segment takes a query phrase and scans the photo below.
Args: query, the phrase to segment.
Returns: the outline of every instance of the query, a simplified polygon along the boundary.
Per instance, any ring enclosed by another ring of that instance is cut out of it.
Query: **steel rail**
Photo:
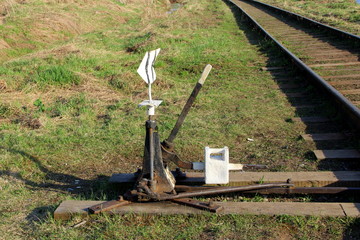
[[[259,184],[243,186],[223,187],[216,187],[198,190],[198,191],[189,192],[185,192],[174,195],[159,195],[157,199],[153,199],[159,201],[166,200],[170,200],[174,199],[185,198],[201,196],[215,195],[228,193],[243,192],[243,191],[256,190],[275,187],[292,187],[295,185],[288,183],[267,183],[263,184]]]
[[[317,26],[321,26],[322,28],[332,32],[338,35],[346,37],[355,40],[360,41],[360,36],[341,30],[322,23],[290,11],[274,6],[255,0],[250,0],[250,1],[263,6],[270,9],[275,10],[279,12],[284,13],[291,17],[296,19],[297,20],[301,20],[309,24]]]
[[[250,190],[242,191],[242,193],[250,193],[255,194],[253,193],[264,194],[360,194],[360,187],[274,187],[272,188]],[[193,186],[181,185],[177,185],[174,189],[178,192],[190,192],[209,189],[215,188],[211,186]]]
[[[314,83],[322,89],[328,94],[332,97],[331,100],[335,100],[335,102],[339,107],[339,109],[349,117],[349,121],[356,129],[360,131],[360,110],[354,105],[345,97],[333,87],[319,75],[315,72],[295,55],[278,41],[267,31],[253,18],[243,9],[238,5],[236,4],[237,0],[228,0],[236,6],[242,11],[244,15],[248,17],[258,29],[276,44],[294,63],[299,69],[305,73],[312,79]],[[335,28],[328,27],[335,31]],[[312,20],[312,24],[317,22]],[[257,1],[249,1],[254,2],[260,3]],[[357,41],[360,38],[357,36]],[[288,11],[287,14],[291,14]],[[322,25],[317,25],[323,27]],[[277,8],[279,11],[281,10]]]

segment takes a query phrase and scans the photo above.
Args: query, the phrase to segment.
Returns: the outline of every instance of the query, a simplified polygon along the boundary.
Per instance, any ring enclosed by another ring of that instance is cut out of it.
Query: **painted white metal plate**
[[[229,183],[229,151],[228,147],[220,148],[215,148],[205,147],[205,183],[208,184],[225,184]]]
[[[161,104],[162,100],[145,100],[139,104],[138,107],[147,106],[147,114],[148,116],[152,116],[155,115],[155,108],[156,108]]]
[[[205,163],[203,162],[192,162],[193,168],[193,170],[201,170],[201,171],[205,169]]]
[[[156,79],[156,74],[153,66],[154,66],[155,61],[160,51],[160,48],[157,49],[152,51],[146,52],[146,53],[137,71],[138,73],[147,84],[152,84]]]
[[[142,101],[138,106],[140,107],[145,106],[153,106],[158,107],[162,102],[162,100],[151,100],[153,101],[147,100]]]

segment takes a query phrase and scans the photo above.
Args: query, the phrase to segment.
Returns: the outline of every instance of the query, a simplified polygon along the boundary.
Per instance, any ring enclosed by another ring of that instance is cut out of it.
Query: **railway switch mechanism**
[[[138,107],[146,107],[146,111],[148,118],[145,123],[145,130],[146,134],[145,139],[144,154],[142,168],[135,173],[136,181],[133,188],[127,191],[123,196],[119,196],[118,199],[109,201],[89,207],[88,212],[94,214],[110,210],[135,202],[158,201],[172,201],[176,203],[190,206],[212,212],[220,212],[223,208],[211,202],[206,203],[190,198],[193,197],[204,196],[244,191],[294,186],[288,181],[281,183],[258,184],[243,186],[218,186],[210,187],[182,186],[185,191],[177,193],[176,189],[176,180],[186,178],[186,175],[179,169],[198,170],[205,170],[205,184],[227,184],[229,181],[229,170],[243,170],[249,168],[267,168],[263,165],[233,164],[229,163],[229,150],[227,147],[221,148],[215,148],[205,147],[205,162],[191,162],[183,161],[178,155],[175,150],[174,141],[188,113],[213,66],[208,64],[205,68],[200,78],[196,84],[168,138],[161,142],[155,117],[155,110],[161,104],[162,100],[153,100],[151,93],[151,85],[156,79],[156,74],[154,68],[154,64],[161,49],[157,49],[146,53],[137,71],[139,74],[148,85],[148,92],[149,100],[145,100],[140,103]],[[175,171],[170,171],[169,166],[170,161],[178,167]]]

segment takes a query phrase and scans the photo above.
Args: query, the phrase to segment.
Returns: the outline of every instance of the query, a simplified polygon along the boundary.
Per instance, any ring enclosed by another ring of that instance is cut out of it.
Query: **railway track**
[[[300,117],[292,118],[293,122],[301,122],[309,126],[308,131],[302,135],[303,140],[315,142],[317,149],[313,151],[318,160],[360,160],[359,146],[360,118],[360,37],[322,24],[290,12],[257,1],[229,0],[239,8],[244,16],[264,34],[276,44],[296,66],[301,72],[302,79],[286,76],[288,70],[277,66],[263,69],[276,77],[278,84],[298,112],[307,112]],[[326,111],[323,99],[319,99],[319,95],[327,95],[327,100],[337,105],[338,112],[329,116],[322,114]],[[349,127],[345,127],[338,123],[343,120],[348,123]],[[282,75],[286,77],[278,78]]]
[[[360,63],[359,59],[360,55],[360,37],[355,35],[338,30],[284,10],[256,1],[249,1],[229,0],[234,4],[239,7],[245,16],[269,38],[273,40],[292,60],[312,81],[316,85],[332,99],[337,104],[339,109],[345,114],[353,126],[358,130],[360,129],[360,112],[359,108],[360,104]]]

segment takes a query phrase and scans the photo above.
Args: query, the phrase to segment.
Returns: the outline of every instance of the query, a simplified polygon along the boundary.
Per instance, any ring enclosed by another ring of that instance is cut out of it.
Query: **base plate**
[[[313,203],[291,202],[214,202],[214,204],[219,205],[224,208],[221,214],[238,214],[267,215],[283,215],[281,214],[308,216],[306,215],[317,216],[338,216],[342,217],[347,216],[356,217],[360,217],[360,203]],[[103,214],[127,214],[127,213],[165,215],[169,214],[173,215],[178,214],[183,214],[187,215],[192,214],[203,214],[207,212],[195,208],[181,205],[167,201],[165,202],[134,203],[114,209]],[[54,218],[57,220],[67,220],[75,215],[84,217],[88,217],[88,207],[105,202],[103,201],[86,201],[68,200],[61,203],[54,213]]]

